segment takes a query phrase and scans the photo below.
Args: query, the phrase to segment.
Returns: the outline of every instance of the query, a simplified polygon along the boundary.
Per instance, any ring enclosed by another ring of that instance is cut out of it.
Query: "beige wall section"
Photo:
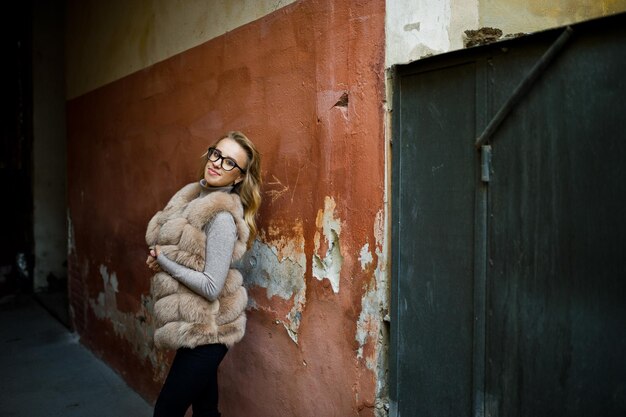
[[[105,2],[98,0],[67,0],[67,19],[66,98],[71,99],[200,44],[277,10],[296,0],[110,0]]]
[[[536,0],[479,0],[480,27],[495,27],[501,29],[505,34],[522,32],[529,33],[582,21],[621,12],[626,11],[626,0],[560,0],[556,1]]]
[[[522,33],[530,33],[581,21],[626,11],[626,0],[440,0],[386,0],[387,13],[386,18],[386,66],[411,62],[429,55],[442,53],[463,48],[464,32],[469,29],[477,29],[483,27],[494,27],[502,30],[504,34]]]
[[[429,55],[438,54],[463,47],[462,39],[458,34],[469,28],[476,28],[478,21],[478,0],[386,0],[386,65],[390,66],[394,64],[410,62]]]

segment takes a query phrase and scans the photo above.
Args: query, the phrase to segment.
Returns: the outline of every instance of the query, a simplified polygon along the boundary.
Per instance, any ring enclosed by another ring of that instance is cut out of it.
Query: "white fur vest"
[[[224,287],[217,300],[211,301],[193,292],[164,271],[158,272],[153,276],[151,284],[151,293],[154,300],[154,315],[157,327],[154,336],[155,346],[162,348],[196,347],[200,345],[218,343],[231,346],[241,340],[245,332],[247,296],[241,273],[232,267],[228,273]],[[239,195],[222,192],[214,192],[199,198],[201,187],[199,183],[193,183],[185,186],[174,195],[163,210],[156,213],[149,222],[146,234],[146,241],[149,246],[160,245],[162,253],[175,262],[198,271],[203,271],[205,262],[206,235],[203,229],[217,213],[227,211],[233,216],[237,230],[237,240],[234,247],[232,260],[236,261],[244,254],[249,234],[249,229],[243,218],[243,210]]]

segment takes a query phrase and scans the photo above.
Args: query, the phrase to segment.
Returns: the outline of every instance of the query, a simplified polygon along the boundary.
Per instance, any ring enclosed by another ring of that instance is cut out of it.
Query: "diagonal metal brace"
[[[564,47],[573,34],[573,29],[568,25],[558,38],[542,56],[527,75],[517,87],[509,98],[489,123],[483,132],[477,139],[474,146],[479,149],[492,137],[504,120],[531,88],[535,82]]]

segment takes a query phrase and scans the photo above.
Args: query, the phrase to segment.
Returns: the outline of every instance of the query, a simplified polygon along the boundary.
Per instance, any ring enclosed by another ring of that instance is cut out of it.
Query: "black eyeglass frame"
[[[231,172],[235,167],[239,169],[241,173],[245,174],[246,170],[240,167],[233,158],[223,156],[220,150],[214,147],[209,147],[207,151],[207,160],[212,162],[216,162],[221,160],[220,166],[224,171]],[[234,166],[230,169],[225,168],[223,165],[225,159],[228,159]],[[220,155],[215,159],[211,159],[211,155],[216,152]]]

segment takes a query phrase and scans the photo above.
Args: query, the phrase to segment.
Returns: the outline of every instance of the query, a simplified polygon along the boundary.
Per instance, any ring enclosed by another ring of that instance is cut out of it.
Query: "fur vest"
[[[232,267],[228,272],[224,287],[217,300],[211,301],[193,292],[164,271],[157,272],[151,279],[151,292],[154,302],[154,315],[156,326],[154,340],[156,347],[175,349],[182,347],[193,348],[200,345],[220,343],[229,347],[241,340],[244,334],[246,321],[245,310],[248,299],[241,273]],[[189,268],[203,272],[205,261],[206,235],[203,229],[217,213],[227,211],[233,216],[237,231],[237,240],[234,246],[232,261],[239,260],[246,250],[246,245],[249,235],[249,229],[244,220],[242,204],[238,195],[221,192],[214,192],[199,198],[201,187],[199,183],[193,183],[185,186],[174,195],[163,210],[156,213],[149,222],[146,234],[146,241],[149,246],[160,245],[162,253],[170,259]]]

